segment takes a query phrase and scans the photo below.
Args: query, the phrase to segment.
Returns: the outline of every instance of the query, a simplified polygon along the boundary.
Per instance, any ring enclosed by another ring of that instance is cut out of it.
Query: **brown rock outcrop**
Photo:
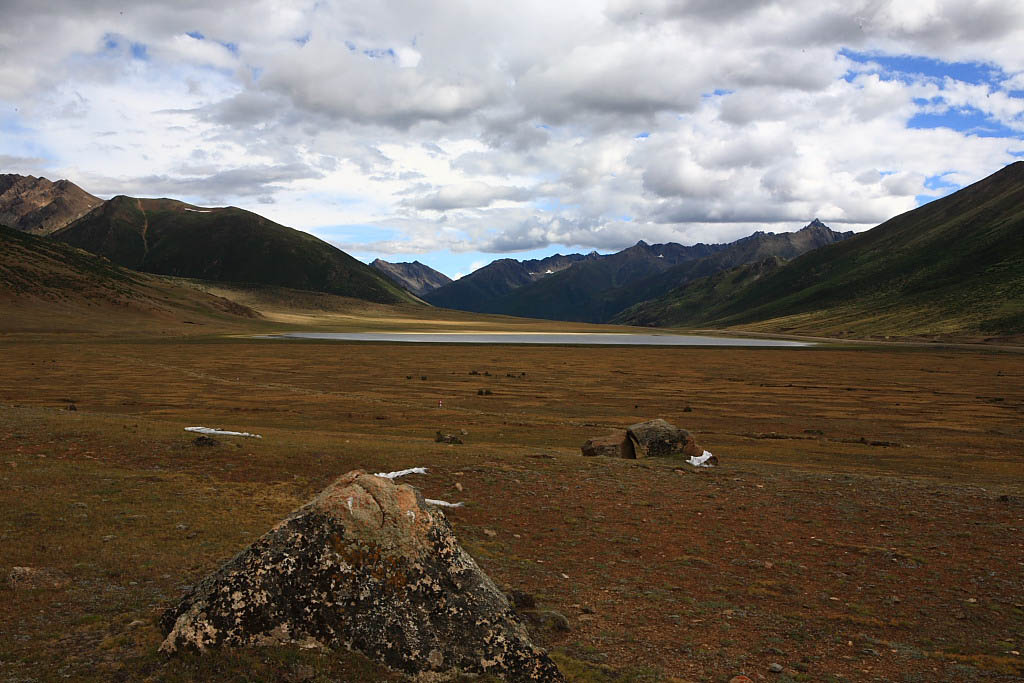
[[[533,645],[505,596],[459,545],[443,512],[427,504],[415,488],[356,470],[341,477],[309,503],[301,507],[188,593],[178,606],[167,611],[160,622],[166,636],[161,651],[293,642],[315,647],[356,649],[392,668],[425,680],[446,680],[464,672],[494,675],[512,681],[562,681],[561,673],[544,652]]]
[[[591,438],[581,446],[583,456],[604,456],[618,458],[636,459],[637,455],[632,442],[625,431],[620,431],[604,436]]]
[[[692,436],[688,431],[678,428],[662,419],[656,419],[635,424],[627,428],[627,433],[634,445],[636,452],[636,457],[670,457],[674,456],[697,457],[703,455],[704,449],[698,445]]]

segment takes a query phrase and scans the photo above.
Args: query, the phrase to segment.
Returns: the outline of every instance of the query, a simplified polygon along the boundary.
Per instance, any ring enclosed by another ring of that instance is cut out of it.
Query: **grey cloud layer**
[[[1024,131],[1023,100],[985,85],[896,80],[842,56],[841,48],[992,63],[1012,81],[1024,82],[1024,6],[1015,0],[936,0],[932,2],[783,0],[612,0],[606,3],[352,2],[330,3],[225,0],[212,9],[199,0],[155,0],[143,3],[5,0],[0,31],[0,102],[19,107],[37,139],[0,149],[0,160],[13,169],[50,166],[96,182],[91,191],[177,194],[215,203],[271,202],[300,213],[290,223],[308,227],[334,222],[375,225],[399,231],[401,238],[376,245],[397,251],[451,249],[501,252],[562,244],[614,249],[641,239],[709,240],[762,223],[797,225],[817,215],[831,222],[868,225],[913,207],[929,176],[976,178],[1013,159],[1021,139],[971,136],[948,130],[907,130],[907,120],[928,108],[975,107],[1010,130]],[[308,208],[324,197],[334,198],[330,212]],[[128,105],[104,108],[104,98],[121,98]],[[40,162],[40,147],[53,152]]]

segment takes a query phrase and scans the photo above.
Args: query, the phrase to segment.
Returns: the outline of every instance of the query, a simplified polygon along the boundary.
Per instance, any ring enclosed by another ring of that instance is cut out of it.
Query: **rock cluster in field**
[[[507,599],[460,546],[443,512],[427,504],[415,488],[359,471],[347,473],[190,591],[178,606],[165,612],[161,624],[166,637],[160,649],[165,652],[289,642],[312,647],[356,649],[392,668],[425,680],[445,680],[461,673],[486,673],[512,681],[562,681],[561,673],[544,652],[534,646]]]
[[[681,429],[662,419],[654,419],[629,426],[626,431],[636,450],[638,457],[656,457],[679,456],[694,457],[701,456],[704,452],[687,430]]]
[[[641,457],[677,457],[698,458],[706,453],[687,430],[681,429],[662,419],[654,419],[632,425],[625,430],[620,430],[605,436],[589,439],[581,448],[583,456],[604,456],[631,459]]]

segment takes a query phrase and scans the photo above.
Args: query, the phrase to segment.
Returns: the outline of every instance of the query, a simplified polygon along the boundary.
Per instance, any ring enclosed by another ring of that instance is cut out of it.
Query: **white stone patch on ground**
[[[713,458],[713,454],[705,449],[701,456],[692,456],[686,461],[690,464],[697,467],[713,467],[713,464],[707,461]]]
[[[411,474],[427,474],[428,470],[424,467],[416,467],[397,471],[382,473],[377,473],[373,476],[376,476],[388,479],[393,479],[405,476]]]
[[[261,435],[246,432],[242,432],[223,430],[199,426],[195,426],[193,427],[185,427],[185,431],[210,435],[235,436],[263,439]]]

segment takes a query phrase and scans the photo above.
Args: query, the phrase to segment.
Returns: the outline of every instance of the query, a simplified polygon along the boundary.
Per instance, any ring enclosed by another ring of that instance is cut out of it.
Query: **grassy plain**
[[[1024,435],[1024,353],[908,347],[781,349],[632,348],[366,344],[252,339],[205,334],[213,327],[189,325],[189,335],[0,335],[0,572],[24,566],[58,569],[71,580],[60,588],[0,589],[0,680],[391,680],[391,675],[361,658],[274,647],[168,659],[158,655],[157,618],[180,594],[342,473],[355,468],[377,471],[427,465],[431,473],[408,479],[430,497],[467,502],[448,514],[463,545],[499,584],[524,590],[569,619],[568,633],[532,626],[536,639],[551,650],[571,681],[724,681],[743,671],[756,680],[861,681],[1020,680],[1024,673]],[[690,429],[722,461],[719,468],[700,471],[670,460],[620,461],[579,456],[584,439],[654,416]],[[324,298],[324,327],[351,329],[458,329],[472,327],[468,314],[424,315],[421,308],[353,310]],[[318,319],[310,301],[299,315],[262,297],[257,330],[294,328]],[[218,447],[199,447],[183,428],[193,424],[260,433],[263,439],[221,438]],[[555,324],[492,318],[483,329],[556,329]],[[434,443],[437,431],[465,433],[463,446]],[[776,661],[786,672],[767,673]]]

